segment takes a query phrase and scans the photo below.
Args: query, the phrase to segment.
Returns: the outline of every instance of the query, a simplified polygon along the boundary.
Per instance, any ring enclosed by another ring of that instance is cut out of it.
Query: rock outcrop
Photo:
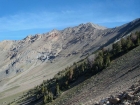
[[[111,96],[107,98],[101,100],[101,101],[94,103],[96,105],[140,105],[140,80],[139,82],[133,85],[127,90],[123,92],[122,92],[115,96]]]

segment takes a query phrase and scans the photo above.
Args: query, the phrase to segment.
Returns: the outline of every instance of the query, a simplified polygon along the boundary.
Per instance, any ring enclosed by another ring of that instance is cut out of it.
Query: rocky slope
[[[77,61],[96,50],[117,40],[122,37],[129,34],[130,32],[138,30],[140,27],[140,18],[119,27],[111,28],[110,29],[90,23],[85,24],[81,24],[78,26],[74,27],[70,27],[60,31],[58,30],[53,30],[50,32],[43,34],[37,34],[33,36],[27,36],[25,39],[17,41],[4,41],[0,42],[0,55],[1,53],[0,60],[0,90],[1,92],[5,92],[3,96],[0,97],[5,97],[34,87],[35,86],[39,84],[45,79],[51,78],[52,77],[59,71]],[[11,90],[9,91],[7,93],[7,90]]]
[[[138,81],[138,82],[132,85],[128,90],[121,92],[115,96],[111,95],[110,97],[106,97],[106,98],[99,101],[100,102],[93,103],[96,105],[114,105],[112,104],[118,105],[116,104],[123,105],[140,105],[140,81]]]
[[[140,87],[139,89],[140,83],[140,58],[140,46],[134,49],[122,56],[114,60],[109,67],[105,69],[101,72],[96,75],[95,75],[81,83],[65,92],[58,98],[51,103],[46,105],[96,105],[139,105],[140,97]]]

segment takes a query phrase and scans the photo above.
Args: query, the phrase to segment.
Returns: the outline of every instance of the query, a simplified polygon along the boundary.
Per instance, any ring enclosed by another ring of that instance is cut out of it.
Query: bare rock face
[[[110,29],[97,25],[90,23],[85,24],[81,24],[78,26],[74,27],[70,27],[60,31],[58,30],[53,30],[50,32],[42,34],[37,34],[33,36],[32,35],[28,36],[22,40],[16,41],[4,41],[0,42],[0,55],[1,53],[0,60],[0,81],[6,81],[5,85],[2,87],[0,87],[0,91],[3,91],[3,89],[8,89],[18,85],[19,84],[26,85],[33,84],[32,88],[33,87],[38,84],[39,84],[45,79],[51,78],[59,71],[79,60],[85,57],[89,54],[98,49],[104,47],[102,46],[107,45],[124,36],[136,28],[140,26],[140,19],[137,19],[137,20],[119,27],[114,28]],[[9,81],[5,80],[10,77]],[[11,82],[11,85],[7,85],[10,84]]]

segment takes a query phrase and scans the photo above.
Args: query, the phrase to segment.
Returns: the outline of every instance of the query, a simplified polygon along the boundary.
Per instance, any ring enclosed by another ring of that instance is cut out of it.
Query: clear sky
[[[0,0],[0,41],[5,40],[17,40],[22,39],[28,35],[32,35],[41,33],[45,33],[52,30],[52,29],[56,29],[61,30],[67,27],[70,27],[78,25],[82,23],[90,22],[104,26],[109,28],[121,25],[128,22],[140,17],[140,0]]]

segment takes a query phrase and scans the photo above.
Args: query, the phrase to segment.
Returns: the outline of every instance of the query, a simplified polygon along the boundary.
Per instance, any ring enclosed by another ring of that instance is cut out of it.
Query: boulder
[[[128,94],[125,90],[122,94],[121,100],[126,99],[127,99],[127,96]]]
[[[137,102],[135,102],[135,105],[140,105],[140,100]]]
[[[140,92],[140,86],[135,89],[133,94],[136,94]]]
[[[120,99],[118,98],[110,98],[109,101],[111,104],[116,104],[120,102]]]
[[[126,101],[122,103],[124,104],[122,105],[130,105],[132,104],[127,101]]]
[[[108,101],[107,100],[106,105],[110,105],[110,102]]]
[[[99,102],[95,102],[94,105],[100,105]]]
[[[128,96],[126,96],[128,100],[133,100],[134,99],[134,95],[128,94],[126,95]]]
[[[104,105],[105,101],[106,100],[101,100],[99,103],[99,105]]]
[[[129,88],[133,90],[135,87],[135,85],[133,85]]]

